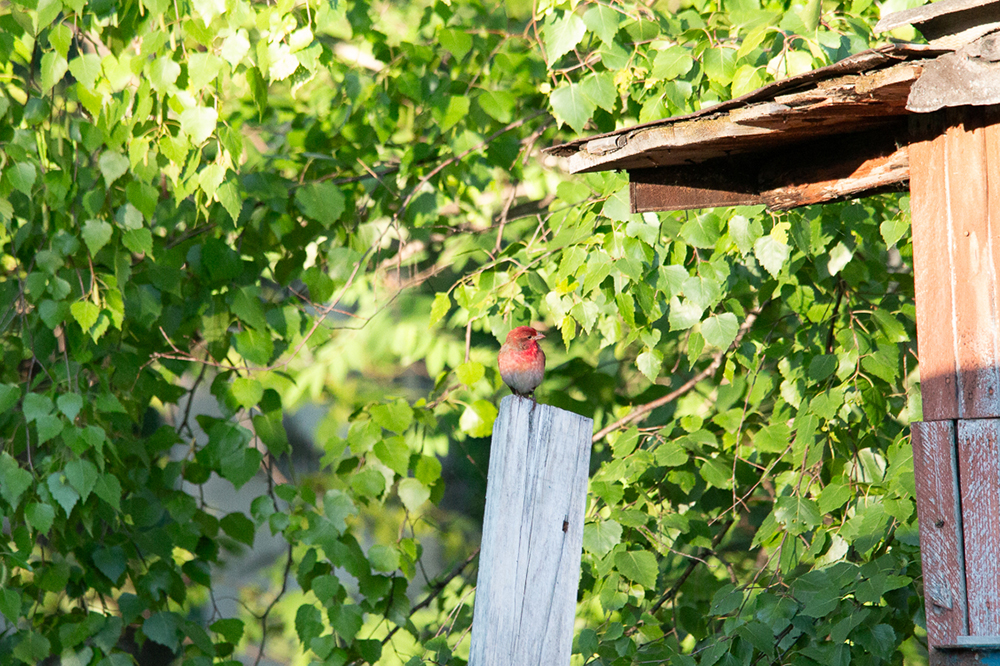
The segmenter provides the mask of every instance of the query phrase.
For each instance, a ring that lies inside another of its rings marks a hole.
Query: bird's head
[[[520,343],[522,344],[528,341],[543,339],[545,336],[529,326],[521,326],[511,330],[508,334],[506,341],[509,343]]]

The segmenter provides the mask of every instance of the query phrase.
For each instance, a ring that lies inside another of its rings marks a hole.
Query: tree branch
[[[480,553],[480,548],[476,548],[463,562],[458,565],[444,578],[434,585],[430,593],[420,602],[410,610],[409,616],[426,607],[438,596],[440,595],[450,582],[462,572]],[[399,629],[399,624],[390,630],[384,639],[382,639],[382,644],[385,645]]]
[[[675,400],[692,389],[700,382],[714,373],[721,364],[727,352],[739,345],[742,339],[752,326],[761,311],[766,303],[759,308],[749,313],[740,328],[732,344],[726,349],[720,350],[715,354],[711,363],[704,369],[695,375],[677,389],[657,399],[636,408],[630,413],[604,428],[593,436],[592,442],[596,443],[612,432],[641,419],[657,408]]]

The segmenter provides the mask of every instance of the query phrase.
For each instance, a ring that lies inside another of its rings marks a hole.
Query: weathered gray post
[[[570,661],[581,556],[593,419],[511,395],[502,400],[493,432],[481,550],[471,638],[470,666],[566,666]]]

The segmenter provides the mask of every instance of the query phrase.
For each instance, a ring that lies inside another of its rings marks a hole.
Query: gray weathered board
[[[580,568],[593,419],[511,395],[502,400],[492,437],[482,543],[473,618],[470,666],[569,666]]]

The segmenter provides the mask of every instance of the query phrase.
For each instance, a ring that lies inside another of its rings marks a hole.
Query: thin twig
[[[731,518],[730,520],[723,524],[718,534],[713,537],[711,548],[703,549],[700,556],[691,560],[683,573],[671,588],[664,593],[661,597],[651,608],[648,612],[651,615],[655,614],[663,605],[677,594],[682,586],[700,563],[704,562],[704,558],[713,551],[721,542],[734,522]],[[627,636],[636,632],[643,624],[641,620],[630,628],[625,632]]]
[[[434,585],[430,593],[420,602],[411,609],[409,615],[411,616],[418,611],[428,606],[436,597],[440,595],[450,582],[462,572],[480,553],[480,548],[476,548],[463,562],[458,565],[444,578]],[[382,641],[382,645],[386,644],[399,629],[398,625],[390,630],[386,637]]]
[[[601,430],[593,436],[592,441],[595,443],[602,439],[610,433],[644,417],[653,410],[676,399],[689,391],[705,378],[710,376],[718,369],[729,350],[738,346],[757,318],[763,306],[749,313],[740,328],[732,344],[727,348],[721,350],[715,354],[711,363],[704,369],[675,390],[657,399],[636,408],[628,414]]]
[[[283,576],[281,589],[265,610],[263,614],[260,618],[262,630],[262,636],[259,651],[253,666],[258,666],[264,654],[267,640],[267,629],[266,625],[269,614],[284,594],[287,588],[289,576],[293,560],[293,548],[291,542],[288,545],[288,555]]]
[[[481,149],[500,136],[528,122],[547,112],[541,109],[530,116],[517,120],[498,130],[479,143],[460,154],[452,157],[442,162],[418,182],[404,200],[394,217],[396,219],[403,217],[411,200],[428,181],[448,166],[463,159],[470,154]]]

